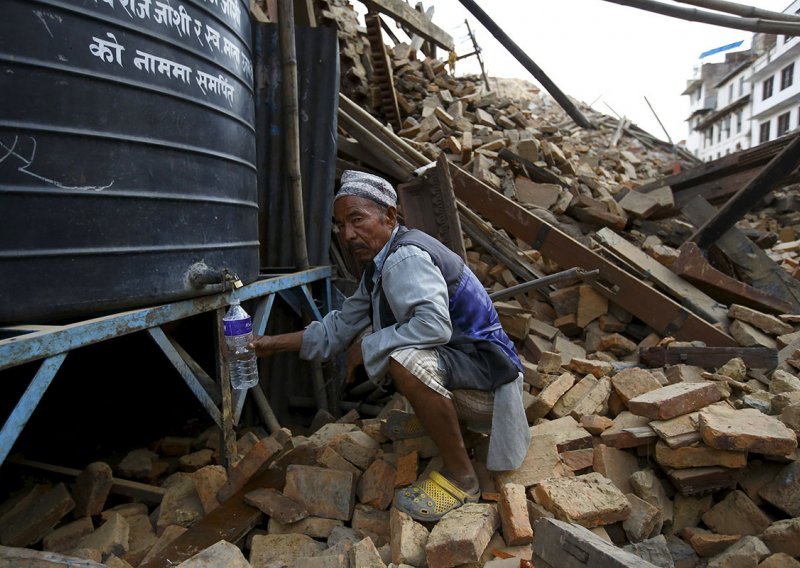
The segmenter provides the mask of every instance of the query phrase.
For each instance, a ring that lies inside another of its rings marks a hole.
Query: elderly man
[[[442,472],[432,472],[428,478],[395,493],[395,506],[420,521],[437,521],[447,512],[479,498],[478,480],[466,449],[458,417],[464,418],[468,426],[483,427],[490,432],[487,467],[494,471],[517,469],[525,456],[530,438],[521,398],[521,366],[513,345],[502,329],[496,311],[481,284],[460,257],[426,234],[397,225],[396,194],[390,183],[374,175],[345,170],[334,204],[335,223],[352,255],[367,264],[357,291],[337,310],[299,332],[258,338],[251,345],[259,357],[282,351],[299,351],[301,358],[323,362],[346,350],[348,381],[352,380],[354,370],[362,363],[370,380],[380,386],[391,381],[410,403],[415,414],[393,414],[388,421],[388,434],[397,440],[427,433],[438,447],[443,464]],[[370,325],[373,331],[358,339]]]

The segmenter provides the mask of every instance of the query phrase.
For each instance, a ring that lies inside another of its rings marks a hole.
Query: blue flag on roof
[[[740,46],[743,44],[743,40],[723,46],[706,51],[700,54],[699,58],[701,59],[708,56],[735,48]]]

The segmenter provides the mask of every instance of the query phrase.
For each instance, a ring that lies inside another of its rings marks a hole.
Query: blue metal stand
[[[253,321],[253,331],[258,335],[264,334],[276,295],[298,290],[291,296],[304,299],[314,316],[319,320],[331,302],[330,267],[319,267],[304,271],[262,279],[233,291],[157,306],[118,313],[62,326],[16,326],[0,330],[22,334],[0,341],[0,370],[43,359],[42,364],[0,431],[0,465],[2,465],[69,352],[88,345],[140,331],[146,331],[176,369],[191,391],[223,432],[227,447],[234,425],[238,424],[248,390],[231,390],[229,380],[224,380],[225,365],[218,365],[216,381],[200,367],[178,343],[163,331],[162,325],[202,313],[217,310],[219,319],[234,295],[242,301],[258,299]],[[277,425],[265,397],[254,389],[254,397],[261,413],[267,420],[271,430]],[[315,302],[309,286],[316,282],[324,282],[323,311]],[[222,356],[224,346],[218,341],[218,356]]]

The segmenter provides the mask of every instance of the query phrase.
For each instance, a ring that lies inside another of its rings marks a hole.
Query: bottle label
[[[224,336],[235,336],[244,335],[252,332],[252,321],[249,317],[245,319],[235,320],[223,320],[224,330]]]

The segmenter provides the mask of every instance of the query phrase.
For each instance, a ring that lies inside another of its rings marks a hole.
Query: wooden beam
[[[762,250],[738,229],[734,227],[723,234],[714,244],[747,278],[752,286],[791,304],[794,311],[800,311],[800,282],[794,280],[782,269]],[[701,197],[697,197],[683,208],[683,214],[694,226],[700,226],[707,220],[714,216],[717,210]]]
[[[408,28],[418,35],[444,49],[449,52],[455,49],[453,38],[443,30],[425,18],[425,16],[401,0],[361,0],[367,7],[390,17]]]
[[[664,266],[635,246],[622,238],[609,228],[604,228],[596,232],[599,242],[626,263],[631,264],[653,282],[654,285],[674,298],[682,305],[688,308],[710,323],[717,323],[727,330],[729,322],[726,309],[712,298],[675,274],[671,270]]]
[[[124,496],[150,504],[160,504],[166,492],[164,488],[130,480],[116,478],[112,478],[111,493]],[[13,456],[8,459],[7,463],[42,471],[59,476],[67,477],[73,480],[80,474],[82,470],[26,459],[19,456]]]
[[[735,357],[742,358],[747,368],[764,369],[774,369],[778,363],[778,352],[775,348],[755,347],[700,347],[686,346],[674,347],[666,346],[664,347],[655,347],[639,350],[639,360],[652,367],[659,367],[667,365],[684,364],[697,366],[705,368],[716,368],[720,367]]]
[[[695,243],[687,242],[681,246],[679,258],[672,267],[675,273],[720,302],[727,304],[735,303],[747,306],[757,310],[780,314],[790,313],[792,307],[790,303],[746,284],[733,278],[711,266]]]
[[[763,197],[778,186],[780,180],[795,170],[800,162],[800,138],[795,138],[792,142],[770,161],[752,181],[740,190],[719,209],[716,214],[704,223],[689,240],[696,242],[700,248],[705,248],[714,242],[729,229]]]
[[[599,292],[643,321],[663,336],[671,335],[683,340],[700,340],[709,345],[736,346],[736,342],[729,336],[683,307],[581,244],[555,227],[499,193],[451,163],[451,176],[456,197],[497,226],[528,243],[545,257],[555,262],[565,269],[577,266],[586,270],[599,269],[600,275],[594,286]]]

